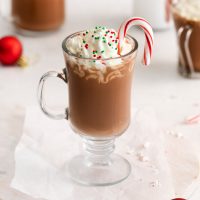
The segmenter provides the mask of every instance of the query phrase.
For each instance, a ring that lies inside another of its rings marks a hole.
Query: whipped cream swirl
[[[177,12],[182,16],[186,18],[199,21],[200,19],[200,0],[178,0],[180,1],[176,2],[175,6]]]
[[[120,56],[118,53],[118,46],[119,42],[118,38],[117,33],[114,29],[107,29],[106,27],[102,26],[97,26],[93,29],[85,31],[74,37],[69,39],[66,44],[68,50],[73,54],[81,58],[86,58],[95,59],[89,63],[89,60],[82,60],[80,64],[86,65],[84,66],[88,68],[96,66],[94,67],[98,69],[103,69],[107,66],[114,67],[122,62],[123,61],[119,58],[120,59],[108,60],[101,60],[103,59],[116,58]],[[128,43],[125,39],[122,51],[121,50],[121,55],[124,55],[128,53],[133,49],[132,45]]]

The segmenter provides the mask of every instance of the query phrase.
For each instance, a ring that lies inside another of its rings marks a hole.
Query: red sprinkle
[[[87,34],[83,33],[83,37],[84,36]]]
[[[98,56],[97,59],[101,59],[101,56]]]
[[[112,38],[112,36],[109,37]]]
[[[85,44],[85,48],[88,49],[88,44]]]
[[[94,54],[93,57],[96,57],[96,54]]]

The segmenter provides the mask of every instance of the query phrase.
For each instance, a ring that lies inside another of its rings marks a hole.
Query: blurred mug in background
[[[25,34],[33,33],[34,34],[38,32],[50,31],[58,29],[63,24],[65,16],[65,0],[10,0],[10,2],[4,0],[4,4],[10,5],[9,6],[10,13],[9,11],[9,13],[11,21],[13,22],[17,29],[20,33]],[[2,6],[5,8],[5,6],[1,5]]]
[[[180,74],[186,77],[191,78],[200,78],[200,0],[178,0],[172,4],[172,11],[175,27],[177,32],[177,36],[179,51],[179,70]]]
[[[169,11],[170,13],[169,6],[170,8],[169,2],[171,1],[167,0],[135,0],[134,3],[135,3],[134,10],[134,14],[138,16],[140,16],[148,20],[155,31],[156,30],[163,30],[169,28],[171,24],[170,22]]]

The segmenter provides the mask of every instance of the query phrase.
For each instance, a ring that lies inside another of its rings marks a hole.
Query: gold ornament
[[[28,57],[27,57],[23,55],[22,55],[17,62],[17,65],[23,68],[27,67],[29,63],[29,61]]]

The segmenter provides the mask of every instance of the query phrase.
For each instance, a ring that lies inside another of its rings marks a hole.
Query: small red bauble
[[[16,37],[12,36],[6,36],[0,39],[0,62],[4,65],[14,65],[18,61],[22,54],[22,45],[21,43]]]

